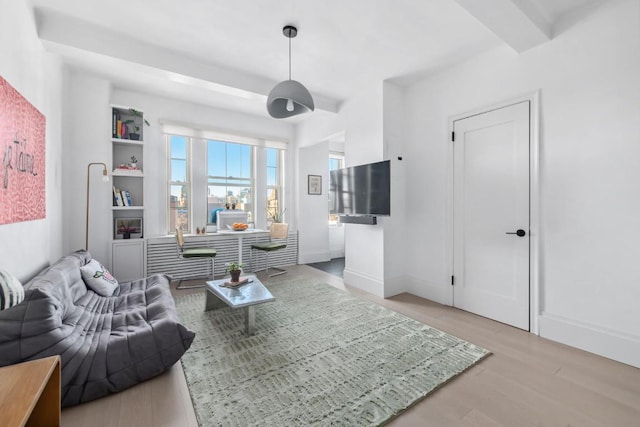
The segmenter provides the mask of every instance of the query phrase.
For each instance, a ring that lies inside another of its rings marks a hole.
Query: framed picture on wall
[[[141,238],[143,231],[143,220],[140,216],[135,218],[114,218],[114,239],[122,239]]]
[[[308,175],[308,194],[311,195],[321,195],[322,193],[322,176],[318,175]]]

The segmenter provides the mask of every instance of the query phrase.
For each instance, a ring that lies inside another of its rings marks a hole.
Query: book
[[[122,198],[122,196],[120,190],[114,187],[114,206],[124,206],[124,202]]]
[[[113,186],[113,206],[120,206],[119,204],[119,200],[118,196],[120,195],[120,190]]]
[[[124,201],[126,206],[133,206],[132,199],[129,191],[127,190],[123,190],[123,201]]]
[[[226,281],[221,285],[219,286],[233,288],[248,284],[252,282],[253,280],[252,278],[246,277],[241,276],[237,282],[231,281]]]
[[[112,137],[115,138],[119,138],[119,134],[118,123],[121,119],[120,113],[115,109],[113,109],[112,130]]]

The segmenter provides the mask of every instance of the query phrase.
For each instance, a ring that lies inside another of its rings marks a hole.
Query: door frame
[[[530,126],[529,133],[530,140],[529,153],[530,216],[529,241],[529,302],[530,332],[539,336],[540,293],[540,239],[541,235],[540,222],[540,166],[539,162],[540,124],[540,89],[533,92],[487,106],[479,108],[449,117],[447,140],[447,198],[446,215],[447,223],[446,246],[446,271],[453,277],[453,251],[454,223],[453,218],[454,204],[454,152],[451,137],[454,127],[454,122],[466,118],[510,106],[519,103],[528,101],[530,106],[529,122]],[[453,289],[450,290],[447,303],[453,306]]]

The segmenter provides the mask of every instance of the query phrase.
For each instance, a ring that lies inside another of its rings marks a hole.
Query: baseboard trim
[[[298,255],[298,260],[299,264],[306,264],[330,261],[331,257],[329,252],[311,253],[304,253],[300,252]]]
[[[345,253],[344,250],[332,250],[331,249],[330,254],[331,259],[338,258],[343,258],[345,257]]]
[[[539,336],[587,351],[636,367],[640,368],[640,336],[636,336],[622,333],[549,313],[543,312],[539,318]]]
[[[405,291],[422,298],[426,299],[445,305],[452,306],[452,294],[450,286],[444,286],[441,284],[434,283],[412,276],[407,276],[406,279]]]
[[[382,298],[384,298],[384,282],[378,279],[361,272],[359,272],[345,268],[343,275],[343,280],[345,285],[351,286]]]

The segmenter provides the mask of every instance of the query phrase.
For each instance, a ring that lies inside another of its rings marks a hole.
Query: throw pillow
[[[3,310],[15,306],[24,300],[25,294],[23,286],[17,278],[8,272],[0,270],[0,310]]]
[[[86,285],[95,292],[102,296],[108,297],[113,295],[118,286],[118,282],[102,264],[95,260],[92,260],[80,268],[81,272],[82,278]]]

